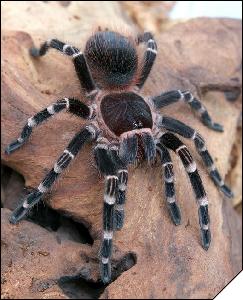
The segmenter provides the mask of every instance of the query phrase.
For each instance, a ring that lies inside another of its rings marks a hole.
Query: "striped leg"
[[[208,151],[204,140],[200,135],[200,134],[195,132],[193,138],[196,148],[202,159],[208,171],[211,178],[215,184],[224,194],[225,195],[230,198],[234,197],[234,195],[230,188],[224,183],[224,181],[218,171],[214,164],[213,158],[212,157]]]
[[[24,127],[19,138],[15,141],[8,145],[5,151],[6,154],[9,154],[19,148],[27,141],[30,136],[32,132],[33,127],[38,125],[47,120],[55,114],[65,109],[70,113],[74,114],[79,117],[86,119],[92,118],[94,113],[94,109],[92,106],[88,106],[77,99],[73,98],[65,98],[60,100],[34,115],[33,117],[29,118],[27,123]]]
[[[174,134],[170,133],[166,133],[162,135],[160,140],[163,145],[168,148],[176,152],[179,156],[187,172],[199,206],[198,211],[200,228],[202,245],[206,251],[209,247],[211,239],[211,235],[209,225],[208,202],[206,194],[201,179],[197,170],[196,164],[187,148]]]
[[[10,218],[11,223],[15,224],[24,218],[24,217],[32,207],[40,201],[43,196],[52,186],[62,171],[67,168],[67,167],[81,149],[85,142],[89,141],[95,138],[97,134],[97,130],[93,125],[89,125],[74,136],[74,137],[69,144],[57,161],[54,166],[45,177],[38,187],[37,189],[36,189],[25,198],[23,202],[19,207],[14,210]]]
[[[118,189],[118,184],[117,169],[116,165],[112,159],[111,153],[108,149],[107,144],[103,143],[99,143],[95,148],[94,152],[96,163],[100,172],[104,175],[105,179],[104,205],[103,212],[103,238],[100,251],[101,259],[101,278],[104,283],[108,283],[111,279],[111,267],[112,245],[112,241],[114,229],[114,208],[116,200]]]
[[[115,229],[118,230],[122,229],[124,222],[124,218],[125,216],[124,211],[124,207],[126,199],[126,192],[128,177],[128,173],[126,165],[122,162],[119,156],[119,147],[116,145],[110,145],[109,149],[111,153],[113,161],[114,161],[117,167],[118,183],[118,191],[115,206],[114,216],[115,222]]]
[[[194,130],[194,129],[179,121],[169,117],[164,116],[160,118],[158,126],[161,127],[178,134],[186,138],[188,138],[193,140],[197,150],[201,157],[208,171],[211,178],[215,184],[226,196],[230,198],[234,196],[232,192],[229,187],[225,184],[217,169],[214,164],[213,158],[212,157],[207,150],[205,142],[201,135]]]
[[[174,181],[174,177],[173,164],[168,150],[160,143],[159,142],[156,146],[161,160],[164,177],[165,187],[165,193],[167,204],[171,218],[175,225],[179,225],[181,222],[181,215],[180,210],[176,202],[175,192]]]
[[[156,108],[161,108],[168,105],[181,101],[181,100],[190,105],[192,109],[199,113],[202,123],[206,126],[216,131],[222,132],[224,130],[223,129],[222,125],[213,122],[211,117],[209,115],[205,106],[188,91],[173,90],[161,94],[161,95],[152,98],[153,103],[154,103]]]
[[[138,44],[143,43],[147,43],[147,48],[144,57],[142,71],[138,82],[136,85],[140,90],[148,77],[153,65],[156,58],[157,52],[157,46],[152,34],[150,32],[146,32],[143,34],[138,36]]]
[[[70,45],[64,43],[56,39],[52,39],[45,42],[41,45],[39,49],[37,48],[31,48],[30,50],[30,54],[35,57],[37,57],[45,55],[49,48],[53,48],[67,55],[72,57],[73,59],[74,66],[82,87],[86,90],[86,95],[91,97],[95,95],[98,91],[96,88],[94,81],[90,72],[84,56],[82,52],[77,48]]]
[[[115,210],[115,226],[116,230],[121,230],[124,224],[125,213],[124,212],[124,207],[126,199],[126,192],[128,177],[128,173],[127,169],[121,169],[119,170],[118,171],[118,193],[116,201]]]

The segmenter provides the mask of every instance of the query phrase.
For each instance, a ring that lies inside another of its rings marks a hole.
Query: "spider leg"
[[[83,145],[87,142],[96,138],[97,134],[97,129],[93,125],[89,125],[76,134],[67,147],[64,151],[62,155],[59,157],[54,166],[45,177],[36,189],[27,196],[21,204],[20,206],[15,209],[11,215],[10,220],[11,223],[15,224],[21,220],[28,212],[32,207],[40,201],[43,196],[52,186],[62,171],[67,168],[67,167],[81,149]]]
[[[202,136],[189,126],[175,119],[165,116],[161,116],[159,122],[158,126],[178,134],[182,136],[193,140],[196,148],[202,159],[208,171],[211,178],[215,184],[226,196],[230,198],[234,196],[232,192],[228,186],[224,182],[216,167],[215,167],[213,159],[206,147],[206,144]]]
[[[157,45],[154,39],[152,34],[150,32],[146,32],[138,36],[137,41],[138,44],[142,43],[146,43],[147,44],[147,48],[144,55],[143,61],[143,65],[139,80],[136,86],[140,89],[142,88],[145,82],[148,77],[153,65],[156,58],[157,52]]]
[[[174,134],[170,133],[164,133],[160,139],[160,142],[166,147],[173,150],[180,158],[187,172],[199,206],[198,211],[200,228],[202,244],[203,247],[206,251],[209,247],[211,239],[211,235],[209,225],[210,220],[208,210],[208,202],[206,194],[201,179],[197,170],[196,164],[187,148]]]
[[[111,146],[110,149],[113,160],[115,163],[117,167],[118,181],[118,191],[115,206],[115,212],[114,210],[115,216],[115,229],[118,230],[122,229],[124,222],[125,215],[124,211],[124,207],[126,199],[126,191],[128,179],[128,173],[126,165],[123,163],[119,157],[119,153],[118,148],[117,146]]]
[[[163,172],[164,176],[165,190],[165,194],[167,202],[167,206],[169,210],[170,215],[175,225],[179,225],[181,222],[181,215],[180,210],[176,202],[175,192],[174,181],[174,177],[173,164],[169,152],[161,143],[157,143],[156,146],[158,152],[160,156]]]
[[[114,215],[114,209],[118,191],[118,184],[117,167],[112,158],[111,153],[108,148],[108,145],[104,143],[100,143],[95,147],[94,154],[97,166],[101,173],[104,175],[105,179],[104,205],[103,210],[103,238],[101,247],[100,251],[101,259],[101,278],[104,283],[108,283],[111,279],[111,267],[112,245],[112,241],[114,229],[115,222]]]
[[[202,123],[209,128],[214,130],[216,131],[223,132],[223,126],[217,123],[214,123],[211,117],[210,117],[206,108],[203,104],[188,91],[173,90],[161,94],[152,98],[152,101],[157,109],[161,108],[168,105],[181,101],[183,101],[191,106],[192,109],[199,113]]]
[[[95,95],[98,91],[88,67],[86,60],[82,52],[77,48],[73,46],[64,43],[56,39],[52,39],[45,42],[41,45],[39,49],[37,48],[32,48],[30,49],[30,53],[33,57],[37,57],[45,55],[49,48],[53,48],[67,55],[72,57],[75,69],[82,87],[86,90],[86,96],[91,97]]]
[[[20,137],[15,141],[8,145],[5,151],[6,154],[9,154],[19,148],[27,141],[30,136],[32,132],[33,127],[38,125],[47,120],[55,114],[65,109],[70,113],[74,114],[79,117],[86,119],[93,118],[94,110],[93,106],[88,106],[77,99],[73,98],[64,98],[59,100],[53,104],[41,111],[34,115],[33,117],[29,118],[27,124],[23,128]]]
[[[125,213],[124,212],[124,207],[126,199],[126,192],[128,177],[128,173],[127,169],[119,169],[118,172],[118,193],[116,201],[115,210],[115,226],[116,230],[121,230],[124,224]]]

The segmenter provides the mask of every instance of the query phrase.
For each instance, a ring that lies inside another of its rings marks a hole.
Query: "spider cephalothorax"
[[[10,221],[17,224],[52,186],[59,175],[75,157],[85,143],[89,141],[97,142],[94,148],[94,156],[98,169],[105,177],[104,207],[103,214],[103,238],[100,252],[101,270],[101,279],[106,283],[111,280],[111,264],[113,231],[123,228],[125,196],[128,178],[128,165],[143,159],[152,163],[157,155],[161,162],[164,178],[166,202],[173,222],[177,225],[181,222],[180,210],[177,204],[175,194],[173,164],[168,149],[178,154],[189,177],[198,205],[199,220],[202,245],[204,249],[208,249],[211,239],[209,224],[208,203],[207,197],[195,163],[188,149],[174,133],[192,140],[206,167],[214,183],[227,197],[233,197],[232,192],[224,183],[206,147],[204,140],[197,131],[176,119],[160,114],[159,109],[165,106],[182,100],[199,113],[203,123],[210,128],[217,131],[223,131],[222,126],[213,122],[206,109],[190,92],[177,90],[169,91],[153,97],[144,97],[140,95],[140,91],[148,76],[155,60],[157,52],[156,43],[151,33],[147,32],[133,39],[112,31],[103,31],[99,30],[89,38],[86,44],[84,54],[77,48],[66,44],[56,39],[52,39],[42,44],[40,49],[32,48],[30,54],[35,57],[44,55],[49,48],[54,48],[71,57],[82,88],[85,90],[90,105],[83,104],[79,99],[65,98],[61,99],[29,118],[21,133],[20,137],[6,148],[6,153],[9,154],[23,145],[31,134],[33,128],[57,113],[64,110],[90,122],[75,135],[55,164],[36,189],[28,195],[16,210],[12,213]],[[146,45],[142,59],[138,54],[138,49],[141,44]]]

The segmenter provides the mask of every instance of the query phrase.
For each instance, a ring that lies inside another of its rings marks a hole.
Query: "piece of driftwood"
[[[182,212],[182,225],[175,227],[170,220],[164,199],[164,190],[160,165],[152,169],[144,164],[142,168],[130,169],[127,198],[125,227],[119,232],[115,233],[114,242],[114,281],[105,288],[98,284],[99,268],[97,257],[102,229],[103,179],[99,177],[92,157],[92,146],[86,146],[46,199],[47,205],[60,212],[85,225],[94,241],[93,245],[86,245],[60,237],[56,239],[56,234],[28,221],[24,221],[15,226],[8,224],[9,211],[4,209],[2,218],[3,222],[2,246],[3,264],[3,279],[2,292],[4,298],[71,298],[63,290],[60,279],[74,278],[82,286],[82,277],[94,289],[98,290],[96,297],[103,291],[101,298],[115,299],[138,298],[210,298],[216,295],[233,277],[235,273],[232,262],[231,238],[227,218],[224,214],[223,198],[209,178],[190,140],[185,140],[197,162],[200,173],[208,194],[212,234],[212,244],[207,252],[202,249],[200,243],[197,208],[186,173],[177,157],[172,153],[175,164],[177,198]],[[163,113],[174,117],[194,127],[206,138],[209,151],[211,152],[222,175],[231,171],[230,158],[240,112],[237,100],[241,89],[240,65],[241,59],[241,22],[227,19],[210,19],[202,18],[179,24],[157,37],[159,50],[158,59],[143,90],[144,95],[155,95],[170,89],[189,89],[203,101],[215,121],[224,125],[224,133],[213,132],[202,125],[198,119],[185,104],[180,103],[164,109]],[[84,96],[80,91],[71,61],[67,58],[53,51],[43,58],[35,60],[29,56],[28,50],[39,38],[36,33],[29,34],[25,32],[7,31],[3,33],[2,94],[2,161],[25,177],[26,187],[36,187],[61,153],[73,135],[85,123],[67,114],[60,114],[50,121],[35,129],[29,142],[21,149],[9,156],[3,154],[4,147],[18,136],[27,118],[56,100],[64,96],[77,96],[85,102]]]

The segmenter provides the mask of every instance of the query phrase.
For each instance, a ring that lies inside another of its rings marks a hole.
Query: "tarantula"
[[[105,183],[103,217],[103,236],[100,252],[100,270],[102,282],[106,283],[111,280],[111,264],[113,232],[122,228],[124,221],[124,213],[125,195],[128,179],[128,164],[134,164],[138,161],[146,160],[151,166],[157,154],[164,174],[165,194],[166,201],[172,221],[177,225],[181,223],[181,214],[175,197],[173,163],[168,149],[173,150],[180,158],[189,177],[197,202],[202,246],[206,251],[209,247],[211,239],[209,224],[208,200],[195,163],[188,149],[174,133],[193,141],[215,185],[228,197],[233,197],[231,190],[226,186],[217,169],[201,135],[194,129],[177,120],[159,113],[159,108],[181,101],[189,104],[192,109],[198,112],[204,125],[216,131],[223,131],[222,126],[213,122],[206,109],[189,91],[173,90],[151,97],[141,96],[140,91],[149,75],[157,54],[157,46],[152,34],[148,32],[139,35],[135,38],[123,35],[114,31],[98,29],[88,40],[83,54],[78,48],[64,43],[56,39],[49,40],[43,43],[40,48],[30,48],[30,54],[34,57],[39,57],[45,55],[49,48],[53,48],[71,57],[82,88],[90,102],[88,106],[76,98],[65,98],[61,99],[29,118],[21,133],[20,137],[6,148],[6,153],[9,154],[22,146],[29,139],[33,128],[63,110],[82,118],[89,120],[88,125],[80,130],[72,139],[63,153],[36,189],[31,192],[11,215],[10,222],[15,224],[23,218],[32,207],[40,201],[43,196],[52,186],[60,174],[70,163],[81,149],[85,143],[95,140],[94,155],[98,170],[103,174]]]

